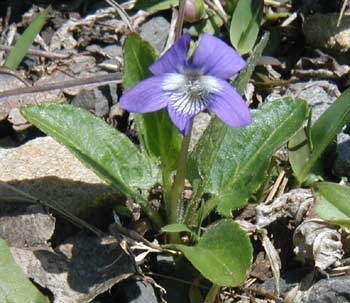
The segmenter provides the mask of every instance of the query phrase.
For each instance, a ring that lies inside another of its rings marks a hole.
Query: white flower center
[[[172,73],[167,74],[162,84],[162,89],[167,92],[173,107],[177,110],[190,115],[195,115],[207,108],[210,101],[210,94],[213,93],[218,92],[220,88],[218,81],[213,76],[203,75],[198,71],[186,71],[184,74]]]

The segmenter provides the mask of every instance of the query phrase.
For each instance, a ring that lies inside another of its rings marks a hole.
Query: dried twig
[[[130,30],[130,31],[134,31],[133,27],[131,23],[131,20],[129,16],[125,10],[120,4],[113,0],[105,0],[106,2],[114,8],[115,8],[118,13],[120,17],[126,24]]]
[[[221,1],[216,0],[212,1],[208,0],[205,0],[205,3],[213,10],[217,13],[227,26],[228,22],[228,17],[220,2]]]
[[[279,175],[270,192],[264,203],[268,203],[268,202],[272,201],[272,200],[276,194],[281,183],[285,175],[285,171],[283,170],[282,170]]]
[[[115,83],[120,83],[122,80],[122,73],[116,72],[117,73],[112,73],[105,75],[98,75],[91,77],[66,81],[55,83],[49,83],[45,85],[40,85],[36,86],[26,87],[19,88],[7,90],[0,92],[0,99],[6,97],[22,95],[27,94],[38,93],[58,89],[62,89],[80,86],[89,85],[96,85],[101,86],[112,82]]]
[[[292,7],[290,3],[282,3],[278,1],[272,0],[264,0],[264,5],[269,6],[281,8],[279,7],[290,8]]]
[[[169,32],[167,40],[166,45],[162,53],[163,54],[174,44],[175,40],[175,34],[176,26],[178,18],[178,13],[177,9],[173,8],[172,11],[172,15]]]
[[[158,251],[162,251],[162,248],[158,245],[156,245],[150,242],[139,234],[133,230],[130,230],[126,228],[119,224],[111,224],[109,228],[111,234],[114,235],[119,233],[129,238],[138,242],[140,242],[151,248],[155,249]]]
[[[70,57],[72,55],[70,54],[62,54],[50,52],[29,48],[26,54],[29,55],[38,56],[47,58],[52,59],[66,59]],[[8,46],[0,45],[0,50],[3,51],[9,52],[15,47],[9,46]]]
[[[186,0],[180,0],[179,11],[178,17],[175,30],[175,40],[177,40],[181,35],[184,21],[185,3]]]
[[[28,87],[30,87],[31,86],[31,82],[30,84],[25,78],[24,79],[20,73],[14,70],[4,66],[0,66],[0,74],[4,74],[9,75],[14,77],[20,81],[25,85]]]

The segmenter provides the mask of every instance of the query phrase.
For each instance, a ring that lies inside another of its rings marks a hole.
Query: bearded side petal
[[[130,112],[144,113],[156,111],[167,106],[168,101],[168,97],[162,89],[161,85],[164,79],[164,76],[156,76],[144,80],[140,82],[127,91],[123,94],[120,100],[120,107]]]
[[[237,128],[245,126],[252,122],[252,117],[249,109],[247,105],[244,100],[231,85],[227,82],[222,80],[218,80],[221,88],[219,92],[211,95],[211,102],[208,106],[208,109],[212,111],[226,124],[232,127]]]

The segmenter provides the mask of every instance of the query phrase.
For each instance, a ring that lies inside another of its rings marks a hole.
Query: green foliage
[[[305,166],[310,159],[311,151],[310,143],[309,142],[307,132],[307,128],[303,128],[298,131],[288,142],[288,147],[289,161],[295,176],[300,176]],[[318,181],[321,181],[321,177],[323,169],[321,161],[317,161],[314,167],[308,173],[304,180],[304,184],[312,184]]]
[[[149,155],[160,159],[163,166],[166,170],[170,171],[174,169],[176,164],[181,144],[181,136],[170,120],[167,111],[164,109],[156,112],[148,113],[142,115],[138,114],[135,115],[139,137]],[[158,57],[151,46],[136,34],[130,34],[127,38],[124,45],[124,74],[123,85],[126,90],[151,75],[148,68]]]
[[[210,124],[195,149],[190,156],[188,168],[190,181],[195,185],[200,193],[206,192],[212,194],[212,198],[205,203],[204,218],[216,206],[220,214],[230,216],[232,210],[243,207],[252,193],[258,189],[265,180],[271,157],[275,151],[300,129],[308,114],[308,106],[303,100],[286,98],[264,104],[260,109],[253,111],[253,123],[247,127],[236,129],[228,127],[215,117]]]
[[[192,232],[185,224],[177,223],[173,223],[175,224],[171,224],[164,226],[163,226],[161,230],[164,232],[172,233],[174,232],[178,233],[179,232],[185,232],[192,233]]]
[[[165,0],[161,1],[157,0],[138,0],[134,8],[136,10],[144,10],[152,14],[154,14],[160,11],[169,9],[178,5],[179,1],[177,0]]]
[[[259,42],[254,49],[248,61],[247,66],[245,70],[241,71],[239,75],[235,80],[233,83],[233,85],[239,93],[243,94],[250,79],[251,78],[259,59],[261,58],[263,52],[267,45],[269,41],[270,34],[267,31],[262,37]]]
[[[59,142],[63,144],[73,152],[80,161],[95,172],[99,176],[121,192],[136,199],[142,206],[147,208],[147,202],[143,201],[138,193],[138,189],[148,190],[152,186],[158,181],[158,171],[155,163],[146,156],[138,151],[135,145],[123,134],[114,129],[101,120],[84,110],[70,105],[48,104],[43,103],[38,105],[30,105],[22,107],[21,111],[25,118],[36,126]]]
[[[244,54],[249,52],[253,48],[259,32],[260,25],[263,15],[263,0],[239,0],[237,4],[233,13],[230,28],[230,39],[233,46],[237,49],[239,53]]]
[[[193,36],[200,36],[201,33],[205,32],[214,35],[218,34],[220,30],[224,23],[222,19],[213,11],[209,9],[208,8],[206,12],[207,14],[207,18],[203,18],[203,19],[193,24],[188,30],[189,33]]]
[[[138,189],[142,189],[147,190],[157,182],[157,172],[154,167],[154,163],[138,151],[135,145],[124,135],[111,127],[85,110],[69,105],[47,104],[43,103],[38,105],[29,105],[22,108],[23,115],[32,123],[61,143],[70,149],[79,159],[96,173],[124,194],[131,195]]]
[[[5,62],[5,66],[12,69],[17,69],[17,68],[25,56],[28,50],[29,49],[38,33],[39,33],[46,22],[49,9],[48,7],[36,17],[30,24],[20,37],[11,51],[8,57]]]
[[[244,281],[251,265],[252,257],[252,247],[247,235],[239,226],[239,225],[231,220],[221,220],[208,228],[208,229],[195,246],[175,245],[171,245],[182,252],[195,268],[200,271],[202,275],[213,283],[222,286],[236,286]]]
[[[292,156],[292,166],[294,174],[300,183],[304,182],[312,170],[317,170],[316,164],[317,166],[317,161],[328,146],[333,140],[350,118],[350,104],[349,100],[350,96],[350,89],[347,89],[321,116],[310,129],[310,133],[303,140],[308,139],[309,146],[305,146],[305,144],[301,144],[298,149],[294,148],[291,150],[295,153]],[[296,143],[301,140],[296,138],[293,147],[297,146]]]
[[[226,8],[226,13],[230,15],[232,15],[234,10],[235,10],[236,7],[239,0],[225,0]]]
[[[49,301],[44,295],[40,293],[38,289],[32,284],[19,267],[15,262],[12,256],[9,248],[4,240],[0,238],[0,302],[3,303],[48,303]]]
[[[323,182],[314,184],[314,188],[316,197],[316,211],[319,216],[323,219],[331,223],[346,227],[350,227],[350,205],[349,201],[350,195],[350,187],[341,185],[335,183],[327,182]]]

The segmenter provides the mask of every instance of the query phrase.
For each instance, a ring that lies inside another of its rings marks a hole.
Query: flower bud
[[[203,0],[187,0],[185,1],[184,14],[184,20],[192,23],[197,21],[201,19],[201,18],[204,13],[204,7]]]

